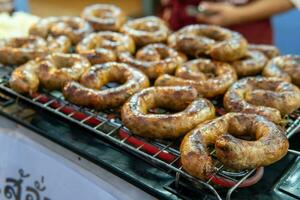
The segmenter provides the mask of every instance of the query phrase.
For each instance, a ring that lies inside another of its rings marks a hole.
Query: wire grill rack
[[[126,127],[124,127],[120,119],[118,110],[108,110],[104,112],[99,112],[95,110],[80,107],[72,104],[64,100],[63,96],[59,91],[54,91],[49,93],[44,91],[28,96],[17,93],[8,87],[7,80],[3,79],[0,83],[0,89],[18,98],[64,118],[80,126],[89,130],[99,137],[103,138],[129,152],[134,154],[140,158],[162,169],[175,177],[175,185],[179,185],[182,178],[188,181],[196,187],[208,191],[218,199],[222,199],[217,184],[225,187],[227,191],[225,199],[229,200],[233,191],[240,187],[246,187],[252,184],[251,178],[260,176],[261,177],[263,173],[263,168],[233,172],[227,169],[220,163],[216,161],[216,171],[207,181],[203,181],[191,176],[183,170],[180,161],[180,154],[178,148],[180,141],[168,141],[150,140],[131,134]],[[288,117],[286,133],[289,138],[293,135],[300,126],[300,109]],[[299,151],[289,150],[289,152],[299,155]],[[214,156],[215,151],[211,150],[211,155]],[[222,114],[223,110],[219,109],[219,114]],[[213,102],[217,107],[217,101]]]

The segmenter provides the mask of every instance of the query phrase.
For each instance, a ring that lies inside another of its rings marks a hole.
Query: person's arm
[[[299,9],[300,9],[300,0],[289,0]]]
[[[232,4],[226,3],[215,3],[205,2],[200,4],[201,7],[210,12],[214,13],[213,15],[209,15],[199,14],[197,17],[198,21],[201,22],[223,26],[227,26],[252,21],[263,19],[269,17],[278,13],[286,11],[294,7],[294,4],[289,0],[258,0],[243,6],[236,6]]]

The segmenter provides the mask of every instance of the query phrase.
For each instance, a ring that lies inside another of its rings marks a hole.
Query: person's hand
[[[225,3],[223,2],[217,3],[205,2],[200,4],[201,7],[207,12],[211,13],[212,14],[207,14],[201,13],[197,15],[197,20],[199,23],[203,23],[216,25],[223,26],[228,26],[240,23],[242,22],[241,14],[242,14],[241,8],[229,3]]]
[[[161,16],[164,21],[168,22],[171,18],[172,11],[171,8],[168,8],[164,9],[164,10],[162,14],[162,16]]]
[[[161,5],[164,6],[169,4],[170,2],[170,0],[160,0]]]
[[[162,6],[166,6],[166,8],[164,8],[162,13],[161,17],[164,21],[168,22],[171,18],[172,11],[171,8],[167,7],[170,3],[170,0],[160,0],[160,2]]]

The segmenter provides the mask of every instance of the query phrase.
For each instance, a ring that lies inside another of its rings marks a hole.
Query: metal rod
[[[66,106],[64,105],[59,106],[58,108],[54,109],[54,111],[58,111],[64,107]]]
[[[210,153],[210,155],[213,155],[216,151],[214,148]]]
[[[288,152],[298,156],[300,156],[300,152],[298,151],[289,149]]]
[[[176,172],[175,183],[175,187],[178,191],[179,187],[180,175],[180,173],[179,172]]]
[[[88,116],[82,120],[81,119],[81,123],[83,123],[92,118],[96,116],[91,115],[89,116]]]
[[[94,129],[97,130],[98,128],[108,122],[106,121],[102,121],[102,122],[95,126]]]
[[[225,166],[223,165],[222,165],[218,168],[217,169],[206,182],[206,183],[210,183],[211,181],[214,177],[215,176],[216,176],[219,171]]]
[[[172,165],[180,159],[180,156],[177,157],[169,164]]]
[[[222,176],[223,175],[231,177],[242,177],[249,173],[249,171],[243,171],[237,172],[233,172],[222,170],[221,174],[222,172]]]
[[[109,136],[114,133],[115,133],[120,130],[120,128],[123,126],[118,126],[120,127],[116,127],[108,133],[106,134]],[[129,134],[129,136],[130,136],[130,135]]]
[[[53,99],[44,104],[44,106],[47,106],[56,101],[56,99]]]
[[[230,200],[231,198],[232,193],[237,187],[238,189],[238,186],[242,183],[252,174],[257,170],[255,169],[252,170],[235,184],[232,188],[228,190],[226,197],[226,200]]]
[[[287,137],[288,139],[292,137],[297,131],[298,129],[299,131],[300,125],[300,116],[299,118],[295,120],[293,124],[286,130],[287,134]]]
[[[128,136],[124,138],[119,142],[123,143],[130,137],[132,136],[128,135]]]
[[[169,143],[169,144],[160,149],[160,150],[153,155],[154,158],[160,154],[162,152],[168,148],[173,144],[171,143]]]
[[[42,97],[42,95],[38,95],[38,96],[32,99],[32,101],[35,101]]]
[[[144,142],[143,144],[136,148],[138,150],[140,150],[145,144]]]
[[[71,113],[67,114],[68,117],[72,117],[76,112],[77,111],[72,111]]]

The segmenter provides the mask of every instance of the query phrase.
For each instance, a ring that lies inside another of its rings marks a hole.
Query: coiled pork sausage
[[[277,77],[289,82],[291,82],[300,87],[300,56],[294,55],[285,55],[287,56],[282,56],[276,57],[269,61],[269,62],[263,71],[263,75],[267,77]]]
[[[253,114],[237,113],[229,113],[206,123],[201,124],[187,134],[184,138],[180,146],[181,160],[183,168],[190,174],[203,180],[208,179],[212,175],[215,170],[213,159],[208,148],[210,145],[214,145],[217,158],[226,166],[237,170],[246,169],[251,169],[269,165],[281,159],[287,152],[289,145],[287,138],[284,134],[284,132],[273,123],[261,116]],[[238,138],[242,136],[249,136],[256,141],[249,141]]]
[[[87,6],[83,11],[81,15],[85,20],[89,22],[95,31],[119,31],[119,30],[126,20],[126,17],[122,10],[118,7],[114,5],[108,4],[95,4],[93,5]]]
[[[247,42],[245,38],[237,32],[231,31],[227,29],[216,26],[210,25],[190,25],[185,27],[174,33],[168,37],[168,44],[176,49],[194,57],[198,57],[203,55],[207,55],[216,60],[223,61],[233,61],[241,58],[246,55],[247,47]]]
[[[185,63],[180,67],[176,71],[176,76],[164,75],[160,76],[155,82],[155,86],[191,86],[197,89],[198,92],[205,97],[211,98],[225,93],[230,86],[237,80],[237,76],[235,71],[229,64],[221,62],[217,62],[206,59],[194,59],[196,60],[189,61]]]
[[[230,89],[227,92],[224,97],[224,105],[227,110],[233,112],[238,112],[259,114],[276,123],[281,123],[281,117],[293,112],[300,107],[300,90],[296,86],[291,84],[292,83],[285,82],[277,78],[253,77],[248,77],[240,80],[232,85]]]
[[[112,108],[123,105],[128,98],[132,95],[140,90],[149,86],[149,80],[143,73],[138,70],[131,67],[123,63],[109,62],[107,63],[93,66],[83,74],[79,82],[71,81],[66,84],[63,89],[63,93],[66,99],[75,104],[82,106],[86,106],[94,108],[101,110],[105,109]],[[110,82],[117,82],[122,84],[114,88],[111,88],[103,90],[100,89]]]
[[[210,119],[214,118],[215,114],[214,106],[208,100],[198,97],[197,91],[193,88],[189,87],[152,87],[143,90],[140,92],[132,96],[124,105],[121,113],[122,121],[126,127],[130,129],[135,134],[151,138],[176,138],[186,133],[200,123]],[[159,107],[168,108],[177,112],[173,114],[152,114],[148,112],[148,109]]]

